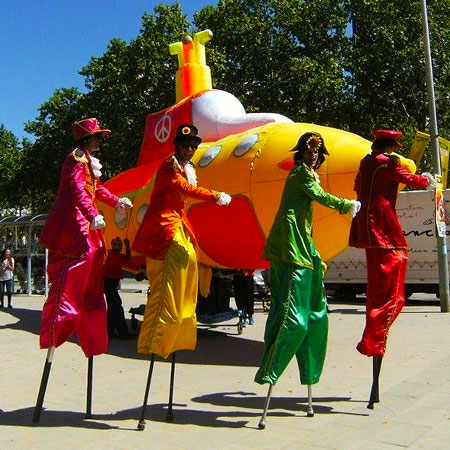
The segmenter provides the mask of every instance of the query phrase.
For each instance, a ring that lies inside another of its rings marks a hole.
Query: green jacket
[[[338,210],[342,214],[348,212],[351,202],[343,198],[336,197],[324,191],[316,180],[313,172],[303,164],[292,169],[286,181],[280,206],[270,232],[263,255],[265,259],[291,262],[313,269],[312,255],[317,253],[312,238],[312,202],[316,201],[322,205]]]

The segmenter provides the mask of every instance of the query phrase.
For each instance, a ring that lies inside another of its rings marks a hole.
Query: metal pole
[[[426,75],[428,99],[428,105],[430,120],[430,131],[434,174],[441,175],[441,163],[439,147],[438,132],[435,99],[433,72],[431,54],[426,0],[421,0],[422,6],[422,15],[424,42],[424,48],[426,67]],[[436,233],[438,260],[439,274],[439,292],[441,312],[450,312],[449,293],[448,259],[447,258],[447,245],[445,236],[441,237]]]
[[[271,384],[270,383],[267,395],[265,401],[263,412],[263,414],[258,425],[259,430],[260,429],[265,429],[266,425],[266,417],[272,393],[273,385]]]
[[[314,417],[314,412],[312,404],[312,386],[310,385],[307,386],[308,390],[308,404],[307,413],[307,417]]]
[[[32,267],[31,261],[32,257],[31,246],[31,224],[28,228],[27,249],[27,295],[30,296],[32,292],[31,280],[32,278]]]

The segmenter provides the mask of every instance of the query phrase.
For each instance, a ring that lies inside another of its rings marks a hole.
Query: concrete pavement
[[[85,420],[87,361],[74,339],[56,350],[40,422],[37,426],[31,422],[46,353],[38,348],[39,321],[44,298],[40,296],[17,296],[13,299],[14,309],[0,309],[0,341],[2,352],[0,387],[0,449],[7,449],[182,449],[322,449],[369,450],[406,448],[411,449],[449,449],[450,443],[450,315],[441,313],[437,302],[414,302],[405,308],[391,330],[381,373],[381,401],[372,411],[366,408],[372,373],[371,359],[362,356],[354,349],[364,326],[364,304],[331,303],[330,328],[327,358],[321,382],[313,388],[315,417],[306,418],[307,388],[300,385],[296,363],[292,362],[274,389],[265,431],[259,430],[258,425],[267,389],[252,382],[262,353],[265,314],[258,303],[255,326],[248,326],[240,336],[233,321],[216,329],[199,328],[197,349],[193,352],[178,352],[174,396],[174,422],[165,422],[169,387],[170,361],[156,360],[148,405],[146,430],[137,432],[136,427],[140,415],[149,363],[147,358],[136,354],[135,341],[112,340],[107,354],[94,358],[93,419]],[[125,310],[145,302],[144,293],[123,292]]]

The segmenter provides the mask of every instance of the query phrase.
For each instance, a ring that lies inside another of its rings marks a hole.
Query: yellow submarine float
[[[230,93],[212,88],[210,69],[206,64],[205,43],[211,39],[212,31],[206,30],[195,34],[193,38],[186,36],[179,42],[170,45],[170,53],[178,57],[179,68],[176,74],[176,104],[158,112],[148,115],[140,154],[136,166],[109,180],[105,185],[115,194],[129,197],[135,206],[126,215],[103,204],[99,206],[107,224],[106,239],[108,247],[114,237],[128,238],[132,242],[147,209],[153,184],[153,178],[161,162],[173,152],[173,140],[178,124],[191,123],[196,125],[203,140],[193,159],[196,166],[199,185],[228,193],[234,198],[227,208],[191,199],[188,204],[187,213],[199,245],[198,258],[200,263],[213,267],[244,268],[252,269],[268,267],[268,262],[262,258],[262,251],[279,205],[286,177],[293,166],[293,155],[290,151],[304,132],[317,131],[323,136],[330,154],[318,171],[323,189],[337,196],[355,198],[353,184],[362,157],[370,151],[370,142],[357,135],[338,129],[306,123],[296,123],[280,114],[262,113],[247,113],[239,100]],[[351,217],[315,204],[313,230],[315,243],[324,260],[330,259],[346,248]]]

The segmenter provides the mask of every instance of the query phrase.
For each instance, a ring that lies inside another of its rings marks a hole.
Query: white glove
[[[434,190],[436,186],[436,181],[432,174],[428,172],[425,172],[421,175],[427,178],[429,182],[427,188],[429,190]]]
[[[230,195],[224,192],[221,192],[219,197],[216,201],[216,203],[220,206],[228,206],[230,203],[232,199]]]
[[[123,198],[119,198],[118,203],[117,201],[116,208],[117,208],[122,212],[124,212],[132,208],[133,206],[132,202],[127,198],[125,197],[121,197]]]
[[[361,207],[361,203],[359,201],[355,200],[351,200],[351,205],[348,211],[349,214],[353,217],[357,216],[356,215],[359,211]]]
[[[100,229],[105,228],[106,224],[104,220],[104,218],[101,214],[97,214],[99,215],[95,216],[90,225],[90,229]]]

